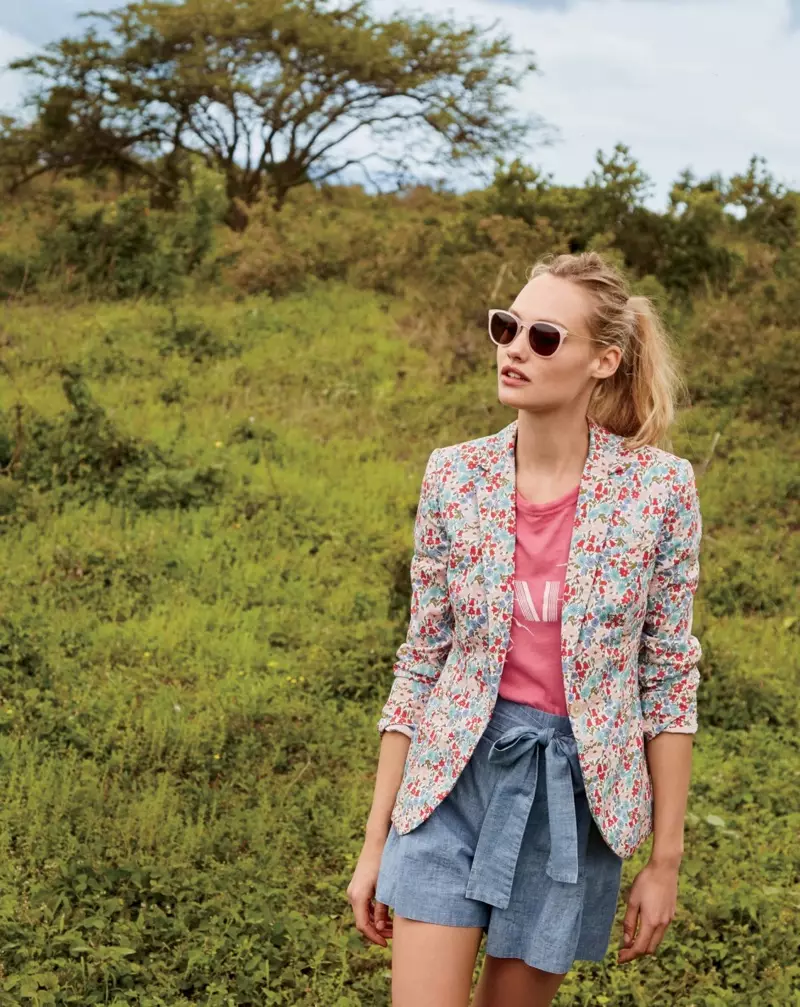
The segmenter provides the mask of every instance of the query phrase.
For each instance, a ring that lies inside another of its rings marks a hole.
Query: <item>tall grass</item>
[[[492,432],[514,417],[497,404],[493,353],[467,308],[451,332],[420,311],[422,293],[376,288],[346,270],[334,279],[304,276],[300,289],[243,294],[223,285],[146,298],[23,297],[9,302],[3,320],[3,369],[0,378],[0,524],[4,561],[0,597],[0,1004],[277,1005],[344,1007],[389,1004],[388,952],[361,941],[344,894],[362,842],[378,749],[377,720],[406,623],[412,523],[424,461],[431,448]],[[689,371],[693,405],[681,415],[674,446],[697,466],[704,519],[703,564],[694,625],[704,645],[700,713],[678,912],[656,957],[617,968],[612,944],[606,963],[579,965],[563,984],[558,1003],[706,1007],[745,1003],[800,1005],[798,950],[798,799],[797,446],[786,414],[795,408],[791,285],[757,274],[744,292],[714,290],[668,307]],[[473,307],[491,296],[497,270],[487,268],[471,294]],[[644,849],[624,867],[623,895],[647,855]]]

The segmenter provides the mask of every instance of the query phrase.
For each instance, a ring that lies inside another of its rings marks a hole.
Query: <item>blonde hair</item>
[[[633,450],[648,444],[670,450],[669,430],[675,418],[679,396],[688,400],[688,392],[672,342],[652,301],[646,296],[631,295],[626,278],[614,265],[597,252],[542,257],[530,270],[529,280],[546,273],[572,281],[591,293],[595,307],[588,320],[589,330],[597,346],[617,345],[622,352],[622,359],[614,374],[597,382],[587,409],[592,419],[625,438],[627,446]]]

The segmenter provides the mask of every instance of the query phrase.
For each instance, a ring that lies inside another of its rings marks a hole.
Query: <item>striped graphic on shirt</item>
[[[529,585],[525,580],[514,580],[514,587],[515,596],[521,613],[524,619],[531,622],[560,622],[560,602],[559,591],[563,584],[559,581],[546,581],[543,594],[542,613],[541,618],[533,600]]]
[[[559,599],[559,582],[546,581],[543,602],[543,618],[545,622],[553,622],[559,620],[559,613],[558,609]]]
[[[524,581],[518,580],[515,583],[515,591],[518,603],[523,616],[528,621],[541,621],[535,607],[528,584]]]

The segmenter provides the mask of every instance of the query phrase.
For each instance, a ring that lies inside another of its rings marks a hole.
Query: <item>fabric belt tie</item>
[[[493,742],[488,755],[488,761],[510,768],[495,787],[479,834],[465,895],[503,909],[508,907],[518,856],[537,788],[540,745],[544,749],[550,836],[550,851],[545,873],[555,881],[578,883],[578,850],[573,778],[570,765],[570,754],[576,751],[574,737],[568,734],[556,735],[553,728],[541,728],[519,725],[505,732]]]

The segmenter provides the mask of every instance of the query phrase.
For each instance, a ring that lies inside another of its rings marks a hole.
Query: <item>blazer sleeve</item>
[[[644,723],[644,737],[647,742],[662,732],[695,733],[698,729],[696,696],[700,678],[697,666],[702,654],[701,642],[692,634],[693,602],[699,580],[699,558],[702,522],[693,467],[687,459],[680,459],[684,463],[675,478],[664,516],[653,575],[649,586],[646,613],[641,636],[638,670],[639,687]]]
[[[413,729],[411,726],[392,723],[385,728],[386,731],[392,732],[392,731],[404,734],[409,738],[413,738]]]
[[[414,529],[414,551],[410,567],[411,590],[410,616],[406,638],[397,652],[393,668],[394,680],[377,726],[380,734],[391,725],[406,726],[409,736],[445,663],[453,642],[454,618],[448,596],[447,579],[449,544],[439,503],[439,464],[441,449],[434,449],[428,460],[422,482]]]

